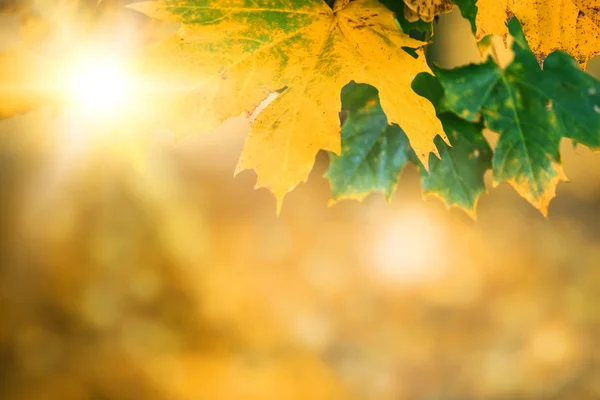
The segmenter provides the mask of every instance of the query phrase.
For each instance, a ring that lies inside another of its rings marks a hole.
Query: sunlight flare
[[[123,61],[115,56],[98,56],[86,57],[73,64],[75,67],[69,74],[66,86],[69,100],[82,117],[100,120],[114,117],[123,113],[132,100],[134,90],[132,77],[128,73],[127,69]]]

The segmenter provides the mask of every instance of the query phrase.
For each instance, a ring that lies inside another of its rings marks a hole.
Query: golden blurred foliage
[[[0,121],[0,400],[93,399],[201,400],[210,399],[600,399],[600,355],[596,344],[600,328],[600,155],[563,142],[565,170],[572,183],[561,184],[547,220],[504,184],[481,199],[476,224],[458,210],[447,211],[438,200],[421,200],[417,171],[404,172],[391,205],[374,195],[363,203],[343,202],[328,209],[329,185],[323,177],[327,156],[321,154],[309,181],[290,194],[279,218],[275,214],[275,201],[266,190],[253,190],[254,175],[248,171],[234,179],[232,174],[249,127],[244,119],[231,119],[210,135],[191,137],[173,147],[166,131],[145,142],[89,140],[91,128],[49,107]],[[128,148],[143,146],[144,162]]]

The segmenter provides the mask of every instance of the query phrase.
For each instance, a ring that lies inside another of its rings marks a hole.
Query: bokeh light
[[[401,215],[392,218],[383,226],[378,227],[377,233],[372,238],[372,248],[373,266],[376,272],[383,279],[398,284],[408,285],[429,282],[441,278],[444,272],[446,259],[444,255],[448,252],[444,247],[445,239],[442,225],[420,207],[415,206],[414,209],[405,210]]]

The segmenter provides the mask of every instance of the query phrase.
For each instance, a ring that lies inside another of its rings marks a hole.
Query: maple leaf
[[[444,202],[448,208],[453,207],[459,207],[468,213],[472,218],[476,220],[476,208],[479,197],[486,192],[484,177],[486,171],[491,168],[492,151],[482,133],[483,124],[475,124],[467,122],[452,114],[439,115],[450,141],[451,147],[437,136],[434,141],[440,153],[440,158],[430,155],[428,172],[425,168],[420,168],[421,178],[421,183],[424,195],[436,197]]]
[[[389,201],[398,180],[399,175],[408,162],[416,157],[404,132],[396,125],[390,125],[381,107],[377,89],[369,85],[352,82],[343,88],[341,93],[342,103],[342,110],[348,114],[346,121],[342,124],[341,139],[341,155],[330,154],[330,164],[325,176],[330,180],[333,200],[350,199],[361,200],[372,192],[377,191],[382,192]]]
[[[541,63],[553,50],[562,50],[573,56],[584,69],[588,61],[600,52],[600,0],[478,0],[477,29],[477,38],[480,39],[489,34],[495,34],[506,38],[507,34],[506,21],[514,15],[521,21],[525,35],[530,47],[537,58]]]
[[[484,179],[485,172],[491,168],[492,158],[492,151],[490,147],[482,133],[483,124],[468,122],[451,113],[447,109],[440,82],[434,76],[421,72],[413,82],[413,87],[416,92],[427,98],[434,104],[445,131],[450,141],[451,147],[438,137],[434,138],[441,158],[430,155],[428,171],[420,165],[421,183],[424,195],[437,197],[445,203],[447,207],[459,207],[468,213],[475,220],[478,198],[486,191]]]
[[[410,38],[399,29],[390,10],[376,0],[355,0],[342,7],[338,1],[335,12],[320,0],[165,0],[134,4],[130,7],[150,16],[183,23],[180,39],[168,41],[162,49],[155,49],[158,58],[168,56],[169,62],[163,61],[163,68],[179,68],[185,71],[188,93],[176,108],[188,110],[173,119],[185,121],[192,115],[195,119],[194,133],[211,129],[228,117],[252,112],[270,92],[286,89],[256,118],[236,170],[254,169],[258,176],[257,187],[267,187],[274,193],[279,206],[285,194],[307,178],[314,162],[315,154],[321,149],[338,153],[340,149],[340,130],[338,118],[340,89],[351,80],[376,86],[380,91],[381,105],[390,121],[402,126],[420,158],[426,162],[428,153],[436,150],[432,139],[438,134],[443,134],[443,129],[430,102],[414,93],[409,85],[417,73],[429,70],[423,55],[415,59],[404,51],[403,47],[418,48],[425,43]]]
[[[600,82],[582,71],[571,57],[560,51],[553,52],[546,58],[543,72],[527,44],[519,21],[515,18],[507,25],[514,40],[513,45],[514,59],[505,70],[500,69],[490,57],[484,64],[466,66],[450,70],[435,69],[435,73],[443,86],[446,105],[456,113],[469,120],[476,120],[481,112],[488,128],[500,134],[493,160],[494,185],[508,181],[517,192],[546,215],[549,203],[555,195],[555,189],[558,182],[566,179],[560,163],[559,142],[562,137],[570,138],[593,149],[600,149]]]
[[[380,106],[377,89],[368,85],[351,83],[342,90],[342,107],[347,116],[342,128],[342,150],[340,155],[331,154],[329,167],[325,175],[330,180],[333,200],[350,199],[361,200],[372,192],[382,192],[389,201],[399,176],[406,165],[411,162],[419,166],[424,197],[432,195],[440,199],[449,207],[455,206],[465,210],[474,220],[477,200],[485,191],[484,174],[491,166],[492,151],[482,133],[482,123],[472,123],[461,119],[448,111],[443,100],[443,90],[438,80],[430,74],[421,73],[414,80],[412,86],[415,92],[430,100],[435,107],[452,146],[447,145],[438,135],[434,140],[441,157],[430,154],[428,171],[417,158],[404,132],[396,125],[389,125],[387,119]]]

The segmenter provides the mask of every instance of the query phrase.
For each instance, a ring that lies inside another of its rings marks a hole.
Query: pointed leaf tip
[[[600,101],[595,92],[600,88],[599,81],[580,70],[571,57],[559,51],[549,55],[542,72],[524,37],[518,19],[512,19],[508,25],[514,36],[514,60],[502,71],[490,60],[478,65],[471,65],[451,70],[435,70],[444,89],[447,103],[457,115],[481,113],[488,129],[500,134],[493,158],[494,185],[505,182],[511,184],[519,194],[546,215],[550,201],[555,195],[557,183],[566,179],[560,163],[559,145],[561,138],[568,137],[593,148],[600,145],[600,120],[590,105]]]

